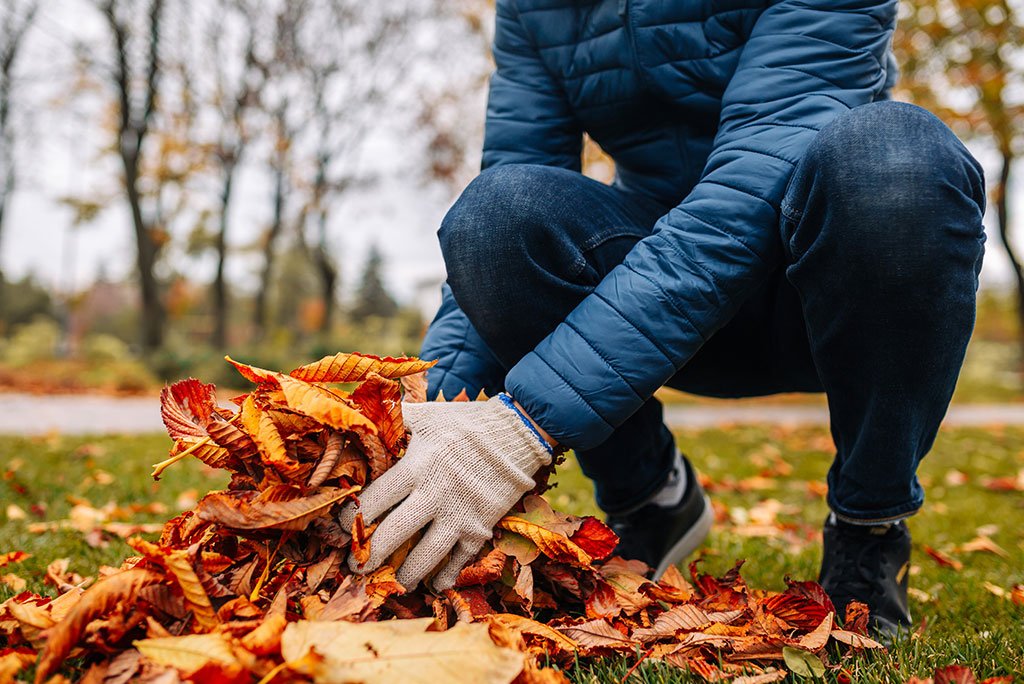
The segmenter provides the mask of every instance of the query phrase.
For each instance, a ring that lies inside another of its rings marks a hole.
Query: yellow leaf
[[[292,377],[308,382],[322,382],[331,383],[358,382],[366,379],[373,372],[385,378],[392,379],[423,372],[435,365],[437,361],[425,361],[410,357],[381,357],[353,352],[354,353],[341,353],[325,357],[314,363],[302,366],[289,373]]]
[[[563,562],[581,566],[588,566],[592,561],[591,556],[579,546],[569,540],[567,536],[549,530],[537,524],[516,516],[507,516],[500,520],[497,526],[502,529],[521,535],[534,543],[544,555],[558,562]]]
[[[198,624],[205,630],[209,630],[216,626],[219,622],[208,596],[191,564],[187,551],[179,550],[167,554],[164,559],[164,563],[167,568],[175,577],[182,590],[187,605],[192,611]]]
[[[512,682],[524,668],[524,654],[494,645],[484,624],[459,624],[445,632],[425,631],[434,621],[432,617],[372,623],[320,622],[303,621],[289,624],[282,637],[281,653],[294,671],[312,677],[317,684],[342,684],[359,682],[363,684],[453,684],[467,682],[478,684],[506,684]],[[321,657],[307,658],[311,651]]]
[[[293,410],[339,430],[351,430],[355,428],[361,428],[373,434],[378,431],[374,423],[338,396],[326,388],[283,376],[279,380],[288,406]]]
[[[133,645],[147,658],[161,665],[173,667],[187,674],[195,672],[208,663],[233,664],[237,663],[230,642],[223,634],[200,634],[174,637],[153,638],[134,641]]]

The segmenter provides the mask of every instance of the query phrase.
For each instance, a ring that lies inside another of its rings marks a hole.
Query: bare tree
[[[212,19],[204,37],[210,61],[192,66],[199,72],[213,75],[209,103],[216,114],[216,138],[211,147],[211,155],[218,182],[217,229],[214,240],[217,262],[212,288],[214,322],[211,341],[214,346],[223,347],[227,342],[228,290],[225,273],[228,250],[229,212],[233,198],[236,176],[245,153],[256,132],[256,127],[252,119],[258,107],[260,95],[267,79],[269,66],[257,56],[257,35],[266,13],[261,4],[242,0],[218,0],[213,7]],[[239,32],[239,54],[228,54],[229,37],[232,32]]]
[[[15,65],[23,44],[25,35],[33,20],[38,9],[38,1],[19,2],[18,0],[6,0],[0,7],[0,238],[2,238],[6,208],[16,182],[15,149],[15,129],[11,118],[15,97]]]
[[[98,6],[104,18],[113,43],[113,64],[108,73],[109,81],[117,95],[118,115],[116,135],[118,155],[122,164],[124,189],[130,208],[136,243],[136,266],[141,298],[141,342],[144,350],[158,349],[164,342],[166,314],[155,271],[158,256],[162,243],[154,217],[144,214],[140,181],[143,148],[151,131],[162,74],[160,53],[165,5],[165,0],[98,0]]]

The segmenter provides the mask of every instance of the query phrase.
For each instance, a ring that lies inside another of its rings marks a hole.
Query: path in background
[[[21,394],[0,394],[0,435],[41,435],[53,432],[64,434],[143,434],[163,431],[156,397],[123,398],[94,395],[65,395],[45,396]],[[731,423],[822,424],[828,421],[827,407],[819,406],[765,405],[737,405],[724,403],[720,405],[668,405],[665,409],[666,422],[673,428],[705,428]],[[943,424],[949,426],[1007,424],[1024,425],[1024,404],[953,405]]]

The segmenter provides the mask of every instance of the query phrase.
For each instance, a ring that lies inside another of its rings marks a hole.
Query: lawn
[[[1013,477],[1024,468],[1024,429],[995,427],[944,431],[921,471],[930,497],[924,511],[911,522],[915,541],[911,605],[920,635],[885,654],[859,660],[852,665],[853,681],[903,682],[910,676],[929,676],[934,668],[953,663],[969,664],[980,677],[1011,675],[1024,679],[1024,608],[991,592],[1024,582],[1024,499],[1019,492],[996,492],[984,486],[993,477]],[[223,479],[194,460],[174,466],[158,484],[149,479],[150,464],[162,457],[169,443],[165,437],[0,439],[0,500],[6,510],[0,526],[0,552],[20,550],[33,554],[29,560],[5,567],[0,574],[13,573],[27,580],[29,590],[53,591],[40,582],[50,561],[69,557],[72,571],[93,575],[101,564],[115,565],[131,551],[118,539],[88,538],[72,528],[33,532],[32,523],[88,517],[93,509],[115,502],[114,514],[135,522],[162,522],[207,490],[221,486]],[[722,573],[737,559],[747,559],[743,574],[751,586],[781,589],[786,573],[797,579],[814,579],[819,561],[818,530],[826,512],[821,484],[828,465],[831,442],[824,427],[787,429],[764,426],[735,426],[730,428],[678,433],[679,442],[708,480],[720,520],[705,552],[704,567]],[[564,465],[558,486],[548,495],[555,507],[578,514],[596,514],[588,484],[572,461]],[[630,663],[604,663],[573,671],[577,682],[621,681]],[[685,673],[652,663],[636,669],[630,681],[665,682],[696,681]],[[980,528],[1006,555],[957,549],[978,537]],[[959,570],[942,566],[923,551],[926,545],[950,554],[964,566]],[[15,592],[0,583],[0,602]]]

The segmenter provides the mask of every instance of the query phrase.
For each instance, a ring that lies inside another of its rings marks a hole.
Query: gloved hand
[[[358,506],[350,504],[341,512],[340,523],[349,530],[359,512],[367,525],[397,505],[380,523],[371,536],[369,560],[361,568],[350,555],[349,566],[355,572],[371,572],[417,532],[429,524],[429,528],[408,555],[396,574],[399,582],[410,590],[452,552],[451,558],[433,579],[434,589],[450,589],[461,570],[492,535],[492,528],[522,496],[536,485],[532,477],[541,466],[551,463],[552,450],[505,393],[484,402],[446,402],[402,403],[404,421],[412,433],[405,455],[360,495]]]

